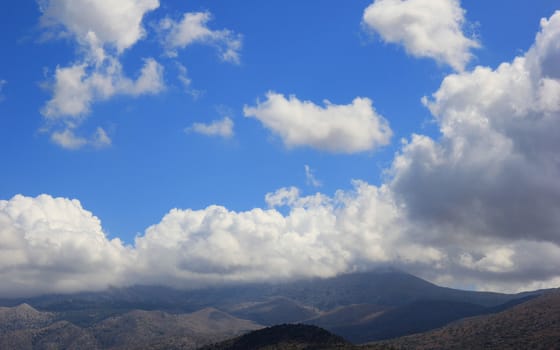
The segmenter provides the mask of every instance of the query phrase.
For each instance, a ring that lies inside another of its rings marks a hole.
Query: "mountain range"
[[[70,295],[47,295],[30,298],[0,300],[0,344],[0,348],[21,349],[45,348],[44,344],[64,344],[63,348],[98,349],[138,349],[142,348],[163,349],[191,349],[253,330],[275,325],[302,323],[323,328],[355,344],[385,340],[433,330],[468,317],[496,314],[532,300],[548,291],[537,291],[518,294],[506,294],[457,290],[438,286],[404,272],[392,269],[386,269],[341,275],[331,278],[293,281],[271,284],[234,285],[185,291],[155,286],[136,286],[125,288],[112,288],[102,292],[79,293]]]

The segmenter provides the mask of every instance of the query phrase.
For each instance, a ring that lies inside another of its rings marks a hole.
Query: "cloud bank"
[[[294,96],[286,97],[280,93],[268,92],[264,102],[257,101],[257,105],[253,107],[245,106],[244,111],[245,116],[255,118],[261,122],[265,127],[280,137],[285,145],[290,148],[306,146],[333,153],[354,153],[372,150],[389,143],[392,133],[387,121],[375,111],[371,99],[357,97],[349,105],[336,105],[325,100],[325,107],[317,105],[310,101],[302,101]]]
[[[385,42],[402,45],[411,56],[431,58],[441,63],[447,64],[457,71],[463,71],[466,65],[472,58],[471,50],[480,46],[476,40],[466,37],[463,31],[465,23],[465,10],[461,8],[459,0],[376,0],[364,11],[363,18],[364,27],[378,34]]]

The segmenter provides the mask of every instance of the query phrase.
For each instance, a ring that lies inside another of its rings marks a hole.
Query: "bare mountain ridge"
[[[174,315],[159,311],[134,310],[121,315],[110,317],[89,327],[80,327],[68,321],[58,320],[53,313],[37,311],[28,305],[22,305],[17,307],[0,309],[0,317],[4,316],[0,325],[0,349],[74,349],[87,350],[110,349],[116,350],[135,349],[194,349],[206,344],[248,332],[263,327],[250,321],[238,319],[228,314],[212,308],[203,309],[191,314]]]

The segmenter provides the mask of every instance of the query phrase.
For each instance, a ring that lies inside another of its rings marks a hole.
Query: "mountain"
[[[560,292],[551,292],[496,314],[465,319],[433,331],[401,338],[384,343],[399,349],[558,349],[560,342]]]
[[[288,325],[284,324],[266,328],[248,333],[237,338],[203,347],[201,350],[245,350],[249,349],[253,350],[308,349],[322,349],[326,350],[333,349],[354,349],[353,345],[345,341],[344,339],[316,326],[304,325]]]
[[[81,327],[64,320],[58,320],[55,314],[47,312],[40,312],[25,304],[16,307],[0,309],[0,349],[74,349],[87,350],[110,349],[116,350],[135,349],[195,349],[203,345],[220,340],[226,339],[263,327],[250,321],[239,319],[215,309],[204,309],[193,313],[176,315],[157,311],[146,311],[136,310],[121,315],[110,317],[89,327]]]
[[[25,303],[15,307],[0,307],[0,335],[3,334],[14,331],[26,329],[36,329],[41,328],[53,322],[55,318],[54,313],[43,312],[39,312],[29,305]]]
[[[318,278],[277,283],[243,284],[181,291],[170,288],[154,286],[137,286],[125,288],[112,288],[102,292],[77,293],[70,295],[50,295],[18,300],[0,300],[0,305],[15,305],[19,302],[44,312],[57,321],[65,321],[96,334],[96,339],[106,345],[120,336],[110,331],[135,320],[137,326],[121,329],[128,334],[139,334],[129,340],[140,340],[145,333],[152,338],[162,339],[167,336],[175,339],[177,333],[185,331],[187,321],[184,315],[202,312],[225,320],[229,317],[236,318],[235,324],[241,325],[239,319],[251,321],[253,325],[269,326],[285,323],[303,323],[319,326],[357,343],[363,343],[427,331],[466,317],[499,312],[542,293],[541,291],[513,295],[496,293],[464,291],[441,287],[409,274],[393,269],[385,269],[374,271],[346,274],[330,278]],[[223,332],[224,337],[241,330],[230,325],[232,333]],[[26,328],[39,328],[45,325],[39,322]],[[103,327],[112,321],[113,327]],[[102,334],[112,334],[108,338]]]
[[[299,304],[323,310],[331,310],[341,306],[357,304],[370,304],[390,306],[404,305],[419,300],[443,300],[465,302],[486,306],[496,306],[525,295],[512,295],[497,293],[464,291],[441,287],[404,272],[393,269],[383,269],[373,271],[344,274],[329,278],[316,278],[276,283],[242,284],[181,291],[166,287],[150,286],[136,286],[125,288],[114,288],[101,292],[78,293],[69,295],[49,295],[22,299],[0,300],[0,305],[11,306],[26,303],[40,310],[60,312],[70,312],[80,310],[96,310],[103,309],[118,312],[137,309],[177,312],[191,312],[207,307],[216,307],[222,309],[230,308],[246,302],[264,302],[276,297],[287,298]]]
[[[465,291],[442,287],[436,285],[412,275],[395,269],[382,269],[372,271],[347,274],[340,275],[336,277],[322,279],[318,278],[293,282],[277,286],[273,293],[287,297],[306,305],[310,305],[325,310],[330,310],[337,307],[355,304],[371,304],[389,306],[400,306],[421,300],[442,300],[472,303],[484,306],[496,306],[518,298],[524,295],[511,295],[498,293]]]

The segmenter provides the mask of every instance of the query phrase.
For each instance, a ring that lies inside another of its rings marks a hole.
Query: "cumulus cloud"
[[[186,287],[188,281],[200,284],[247,281],[270,281],[302,277],[321,276],[325,277],[399,259],[420,264],[435,264],[443,256],[434,250],[420,249],[413,244],[401,241],[397,229],[395,208],[388,199],[386,190],[356,181],[354,191],[340,192],[332,198],[322,195],[301,197],[296,189],[282,189],[267,196],[269,204],[287,206],[288,213],[284,215],[275,209],[255,209],[244,212],[234,212],[220,206],[211,206],[202,210],[172,210],[157,224],[147,229],[145,235],[137,238],[135,243],[138,259],[138,270],[149,283],[171,283],[175,286]]]
[[[136,238],[134,247],[125,247],[118,239],[108,240],[102,230],[99,219],[83,209],[78,201],[44,195],[34,198],[19,195],[7,201],[0,201],[0,274],[4,281],[11,281],[0,286],[0,295],[19,295],[24,289],[30,293],[63,292],[103,288],[109,285],[125,285],[135,283],[155,283],[185,288],[198,287],[209,284],[240,281],[267,281],[312,276],[332,276],[338,273],[362,267],[366,263],[388,261],[394,254],[393,239],[387,236],[395,216],[394,207],[384,198],[387,194],[384,190],[356,181],[354,191],[339,192],[335,198],[318,195],[303,198],[297,192],[287,201],[279,199],[290,189],[283,189],[266,197],[273,204],[279,200],[290,208],[286,216],[275,209],[255,209],[244,212],[234,212],[220,206],[213,206],[200,210],[171,210],[159,223],[148,228],[145,234]]]
[[[146,35],[141,23],[145,14],[159,8],[159,0],[120,0],[116,2],[110,2],[103,0],[38,0],[42,14],[42,25],[64,34],[72,36],[85,45],[92,32],[102,44],[109,44],[121,52],[129,48]]]
[[[9,200],[0,200],[0,277],[5,282],[0,285],[0,295],[5,296],[21,296],[42,293],[62,293],[83,290],[98,290],[122,283],[122,273],[128,269],[130,255],[127,248],[117,239],[109,240],[103,233],[99,219],[90,212],[83,209],[79,201],[42,195],[34,198],[18,195]]]
[[[371,99],[358,97],[349,105],[336,105],[325,100],[325,107],[317,105],[310,101],[302,101],[294,96],[284,97],[286,96],[269,91],[264,102],[257,101],[257,105],[253,107],[244,106],[244,116],[256,118],[267,128],[279,136],[288,148],[306,146],[333,153],[354,153],[372,150],[389,143],[392,133],[387,121],[374,110]]]
[[[377,32],[385,42],[402,45],[409,54],[416,57],[423,57],[432,58],[441,63],[446,63],[458,71],[463,71],[466,65],[472,57],[471,50],[480,46],[476,40],[466,37],[463,31],[465,23],[465,10],[461,8],[459,0],[375,0],[363,13],[363,22],[367,29]]]
[[[195,12],[193,13],[185,13],[180,21],[176,21],[168,17],[160,21],[159,28],[164,34],[163,44],[169,56],[177,56],[177,50],[182,49],[194,44],[202,44],[214,46],[218,50],[221,60],[237,64],[240,60],[240,52],[242,45],[242,36],[227,29],[217,30],[210,29],[206,24],[213,18],[209,12]]]
[[[41,21],[44,27],[60,35],[70,37],[77,43],[79,58],[76,63],[65,67],[57,67],[52,81],[48,84],[53,96],[40,111],[48,121],[50,127],[54,124],[63,124],[66,130],[62,132],[54,131],[51,135],[52,140],[63,146],[78,148],[88,142],[83,139],[74,136],[72,131],[84,120],[91,110],[91,106],[94,102],[107,100],[117,95],[137,96],[160,93],[164,88],[163,67],[152,58],[146,59],[136,79],[130,79],[124,75],[122,65],[119,59],[120,54],[144,37],[145,31],[142,26],[142,19],[146,13],[159,7],[159,0],[127,0],[111,3],[100,0],[89,1],[83,0],[72,1],[66,0],[46,0],[38,2],[42,13]],[[108,145],[106,134],[100,138],[101,144]]]
[[[215,120],[208,124],[200,123],[195,123],[184,131],[189,132],[193,132],[208,136],[217,136],[225,138],[229,138],[233,136],[234,132],[233,130],[234,124],[232,120],[228,116],[220,120]]]
[[[555,256],[560,248],[560,184],[557,180],[560,176],[559,138],[560,128],[560,79],[555,62],[560,61],[560,51],[557,44],[560,40],[560,12],[556,12],[550,19],[543,20],[534,45],[523,55],[494,69],[478,67],[472,71],[446,77],[437,92],[424,100],[440,127],[442,137],[438,140],[419,135],[413,136],[396,158],[389,172],[392,178],[389,186],[397,200],[405,209],[406,218],[417,225],[418,230],[428,233],[420,236],[425,243],[437,245],[459,257],[457,265],[477,271],[476,277],[488,279],[490,284],[506,278],[529,283],[558,277],[558,260]]]
[[[128,78],[123,75],[121,63],[114,59],[109,59],[91,73],[87,64],[80,64],[56,69],[53,86],[52,85],[53,97],[42,109],[42,114],[48,119],[67,119],[77,122],[90,112],[91,104],[95,101],[106,100],[116,95],[126,95],[137,96],[145,94],[156,94],[164,89],[163,76],[163,67],[153,59],[147,59],[137,79],[133,80]]]

